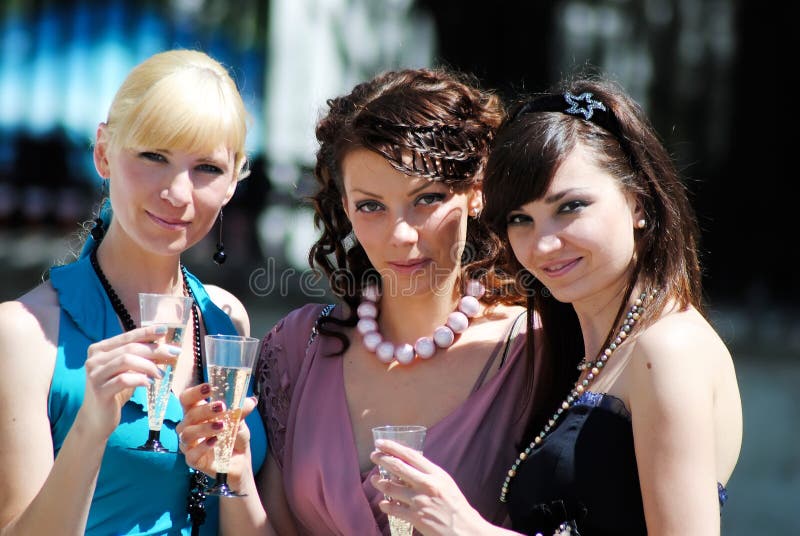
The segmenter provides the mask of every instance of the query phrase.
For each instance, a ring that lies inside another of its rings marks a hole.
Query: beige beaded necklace
[[[579,380],[566,398],[541,431],[534,439],[519,455],[508,471],[501,489],[500,499],[503,503],[507,502],[507,495],[510,482],[514,477],[520,465],[524,462],[534,449],[541,444],[543,440],[554,427],[560,416],[572,406],[598,376],[609,358],[614,352],[626,339],[644,310],[645,306],[645,300],[651,299],[657,294],[658,290],[654,290],[649,295],[645,292],[636,300],[627,315],[616,337],[599,355],[585,379]],[[579,366],[579,370],[589,369],[589,366]]]

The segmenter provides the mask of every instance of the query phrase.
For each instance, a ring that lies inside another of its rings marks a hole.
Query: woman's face
[[[596,165],[590,152],[579,143],[557,170],[550,186],[541,199],[529,202],[510,212],[507,218],[507,233],[513,252],[521,264],[547,287],[554,297],[560,301],[569,303],[590,299],[608,299],[623,288],[627,281],[634,254],[634,223],[642,216],[634,200],[620,189],[618,180]]]
[[[198,242],[208,233],[220,209],[234,193],[236,182],[234,155],[223,143],[208,152],[189,152],[181,150],[152,147],[140,147],[112,150],[107,145],[98,143],[95,153],[98,170],[110,179],[110,196],[114,213],[114,220],[132,240],[145,250],[162,255],[176,255]]]
[[[449,289],[461,266],[460,260],[466,239],[468,210],[482,209],[480,192],[476,187],[464,193],[457,193],[442,183],[406,175],[395,169],[379,154],[365,149],[356,149],[349,152],[344,159],[342,167],[344,183],[343,203],[357,239],[364,249],[372,265],[382,275],[384,294],[396,292],[407,295],[423,292]]]

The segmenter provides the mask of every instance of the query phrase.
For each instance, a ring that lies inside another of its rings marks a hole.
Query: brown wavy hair
[[[342,342],[341,355],[349,346],[349,339],[330,325],[354,326],[356,322],[355,310],[363,288],[368,282],[377,284],[381,281],[360,244],[348,248],[342,243],[353,229],[342,204],[343,191],[342,161],[351,150],[362,148],[378,153],[393,167],[404,174],[442,182],[461,192],[482,181],[485,166],[496,130],[504,118],[504,109],[498,96],[479,88],[477,83],[465,74],[441,68],[389,71],[356,86],[349,94],[328,100],[328,113],[317,123],[316,136],[319,143],[315,173],[319,189],[310,200],[315,211],[315,224],[323,232],[309,252],[309,265],[325,272],[333,293],[349,306],[349,316],[344,319],[325,317],[318,326],[321,333],[335,337]],[[473,261],[496,257],[502,245],[481,220],[469,218],[466,244],[462,258],[462,277],[492,278],[491,269],[482,265],[479,271],[469,269]],[[491,295],[486,300],[491,303],[501,299]]]
[[[508,119],[501,128],[487,166],[484,184],[484,216],[503,241],[507,243],[507,216],[513,210],[545,194],[558,168],[578,143],[588,148],[595,158],[595,162],[618,180],[623,190],[634,195],[642,206],[647,227],[635,231],[635,257],[622,302],[614,322],[615,330],[625,313],[633,290],[638,285],[647,290],[660,289],[637,323],[638,329],[651,323],[661,315],[669,302],[682,309],[691,305],[702,312],[701,271],[697,251],[699,229],[686,189],[668,152],[640,106],[618,85],[599,76],[567,79],[550,94],[569,92],[576,96],[588,91],[608,108],[606,128],[581,116],[549,111],[525,113],[536,97],[520,102],[511,108]],[[509,245],[499,263],[507,273],[516,275],[526,291],[529,311],[540,315],[542,328],[537,336],[543,360],[537,369],[538,378],[534,378],[533,347],[533,330],[529,328],[527,381],[532,398],[533,412],[526,436],[538,432],[569,390],[576,377],[576,364],[584,354],[580,325],[571,304],[558,302],[511,254]],[[608,335],[603,348],[608,345],[614,335],[612,330]]]

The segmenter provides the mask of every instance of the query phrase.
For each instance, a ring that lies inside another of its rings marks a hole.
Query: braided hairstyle
[[[322,270],[328,278],[332,292],[349,306],[349,316],[343,320],[329,316],[320,320],[319,332],[338,338],[343,344],[337,355],[349,348],[348,338],[330,326],[354,326],[357,320],[355,311],[365,284],[379,284],[380,279],[361,246],[346,247],[342,241],[353,231],[342,202],[344,190],[342,164],[346,155],[354,149],[367,149],[380,155],[395,169],[407,175],[441,182],[462,193],[482,181],[483,172],[496,129],[504,118],[503,108],[498,96],[482,90],[464,74],[441,69],[413,69],[385,72],[366,82],[357,85],[349,94],[328,100],[328,113],[318,123],[315,134],[319,143],[315,173],[319,188],[316,194],[310,199],[315,211],[315,224],[323,232],[309,252],[309,264]],[[462,258],[462,278],[466,271],[472,277],[491,278],[490,270],[482,267],[479,275],[470,271],[470,262],[495,257],[501,243],[480,220],[469,218],[466,244]]]

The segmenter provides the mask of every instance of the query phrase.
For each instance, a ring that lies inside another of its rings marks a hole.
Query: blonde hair
[[[193,152],[214,150],[222,141],[234,154],[235,169],[239,179],[246,177],[245,141],[249,117],[237,87],[226,68],[203,52],[190,50],[172,50],[155,54],[135,67],[129,74],[117,92],[111,105],[106,123],[105,136],[110,147],[118,149],[142,146],[179,149]]]

